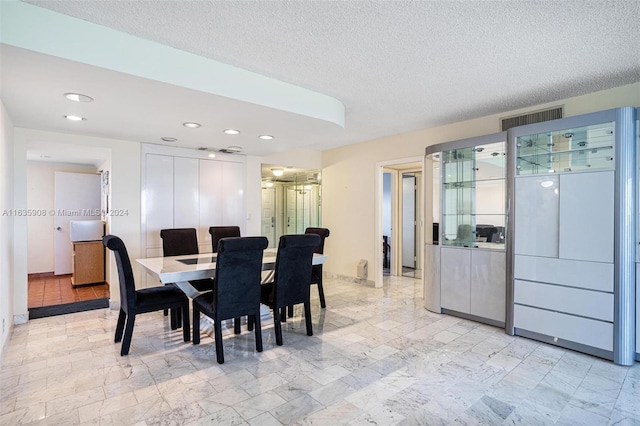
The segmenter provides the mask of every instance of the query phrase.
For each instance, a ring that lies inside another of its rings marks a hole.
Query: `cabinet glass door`
[[[601,169],[612,169],[614,165],[614,122],[609,122],[569,129],[539,133],[517,137],[516,145],[517,151],[516,170],[517,175],[553,173]]]
[[[441,234],[443,245],[465,247],[476,247],[504,249],[505,205],[505,173],[506,169],[505,156],[505,142],[498,142],[442,152],[443,168],[443,194],[442,225]]]

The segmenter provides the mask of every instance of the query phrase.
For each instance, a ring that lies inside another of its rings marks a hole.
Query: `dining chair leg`
[[[188,302],[186,305],[181,308],[182,315],[182,319],[183,337],[184,342],[189,342],[191,339],[190,334],[189,311],[189,307]]]
[[[326,308],[325,298],[323,288],[322,278],[320,276],[320,278],[317,283],[319,296],[321,308]]]
[[[122,308],[121,308],[119,312],[118,320],[117,321],[114,343],[119,343],[122,339],[126,317],[126,314]]]
[[[236,334],[236,335],[241,333],[241,318],[239,317],[235,318],[234,319],[234,334]]]
[[[310,301],[304,302],[305,319],[307,335],[312,337],[313,333],[312,322],[311,316]]]
[[[281,309],[280,307],[280,321],[285,322],[286,322],[286,307],[282,307]]]
[[[279,347],[283,344],[282,333],[282,327],[280,323],[280,309],[278,308],[274,308],[273,310],[274,322],[274,328],[276,336],[276,343]]]
[[[261,324],[260,313],[257,314],[249,317],[254,319],[255,323],[255,332],[256,348],[257,352],[262,352],[263,350],[262,334],[261,329]]]
[[[134,326],[135,320],[135,314],[130,313],[127,316],[121,350],[121,356],[128,355],[132,338],[132,334]]]
[[[215,338],[216,356],[218,364],[223,364],[224,362],[223,343],[221,327],[221,323],[219,320],[215,320],[214,322]]]
[[[200,342],[200,312],[195,308],[195,304],[194,303],[192,319],[193,317],[193,337],[192,341],[194,345],[198,345]]]
[[[248,331],[252,331],[254,330],[254,326],[255,320],[254,322],[254,317],[250,315],[250,316],[247,317],[247,327]]]
[[[176,330],[176,329],[181,327],[182,323],[182,315],[181,308],[174,308],[170,309],[170,320],[171,330]]]
[[[293,317],[294,309],[293,305],[291,305],[287,307],[287,312],[289,318]]]

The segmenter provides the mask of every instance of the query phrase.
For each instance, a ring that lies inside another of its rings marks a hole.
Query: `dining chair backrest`
[[[163,256],[174,256],[198,254],[199,253],[196,229],[194,228],[175,228],[171,229],[162,229],[160,232],[160,236],[162,240],[163,250]]]
[[[129,313],[129,309],[135,306],[136,299],[135,284],[134,277],[130,261],[125,244],[119,237],[112,235],[106,235],[103,239],[103,245],[114,252],[118,273],[120,294],[120,300],[121,308],[127,313]]]
[[[310,285],[312,262],[314,250],[320,243],[320,237],[312,234],[306,234],[304,235],[285,235],[280,237],[276,260],[274,282],[275,282],[273,299],[276,306],[281,307],[302,303],[309,300]]]
[[[263,251],[268,245],[268,239],[264,237],[230,237],[222,239],[219,243],[219,249],[216,262],[216,278],[214,288],[213,307],[218,319],[234,318],[252,312],[260,302],[260,287]]]
[[[304,234],[313,234],[318,235],[321,239],[319,244],[314,250],[315,253],[324,254],[324,246],[325,238],[329,236],[330,232],[329,229],[325,228],[311,227],[307,227]]]
[[[239,226],[213,226],[209,228],[209,232],[211,236],[212,242],[212,249],[213,253],[217,253],[220,239],[224,238],[233,237],[241,237]]]

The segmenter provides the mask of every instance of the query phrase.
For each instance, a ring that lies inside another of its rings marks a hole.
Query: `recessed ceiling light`
[[[212,153],[208,154],[208,157],[211,158],[215,158],[216,154],[215,156],[215,153]]]
[[[269,181],[267,182],[265,182],[265,187],[270,188],[272,188],[274,185],[274,183]]]
[[[161,137],[161,140],[167,142],[175,142],[179,139],[172,137]]]
[[[201,124],[193,122],[184,122],[183,125],[184,127],[191,128],[197,128],[201,127]]]
[[[280,168],[271,169],[271,170],[274,176],[279,177],[283,175],[284,174],[284,170]]]
[[[63,116],[69,120],[74,121],[83,121],[87,119],[85,118],[80,116],[70,115]]]
[[[92,102],[94,99],[92,97],[85,95],[77,93],[65,93],[64,95],[66,99],[76,102]]]
[[[270,135],[260,135],[259,138],[263,140],[272,140],[274,137]]]
[[[223,131],[223,132],[228,135],[236,135],[240,133],[240,131],[233,129],[227,129]]]

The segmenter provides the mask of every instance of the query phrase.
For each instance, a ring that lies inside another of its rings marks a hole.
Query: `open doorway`
[[[418,242],[421,240],[419,223],[421,215],[421,197],[422,171],[401,171],[401,178],[402,182],[401,189],[401,201],[402,229],[401,237],[402,239],[402,275],[407,277],[418,278],[422,278],[421,246]]]
[[[108,207],[108,177],[110,166],[110,150],[99,148],[79,148],[78,146],[45,142],[30,142],[27,147],[27,209],[36,213],[27,217],[27,257],[29,318],[35,318],[101,308],[109,306],[110,289],[105,279],[105,256],[101,240]],[[95,225],[91,238],[84,234],[85,226],[73,227],[82,234],[76,233],[75,242],[71,241],[70,228],[75,224],[84,223]]]
[[[378,182],[377,186],[378,198],[376,225],[376,238],[380,243],[379,257],[377,260],[375,280],[376,286],[381,287],[383,276],[405,276],[418,279],[422,277],[422,246],[423,242],[422,197],[422,157],[414,157],[407,159],[378,163]]]

